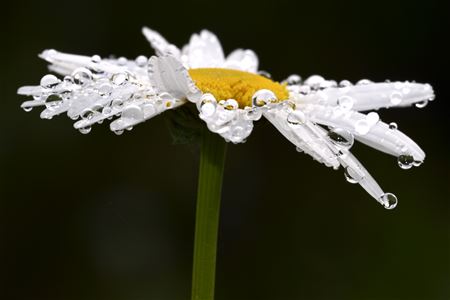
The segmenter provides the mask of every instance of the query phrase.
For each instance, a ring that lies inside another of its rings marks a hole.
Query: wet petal
[[[175,45],[168,43],[166,39],[156,31],[153,30],[147,27],[143,27],[142,32],[145,37],[151,45],[151,46],[155,51],[156,54],[160,56],[165,55],[170,55],[174,56],[178,58],[180,57],[180,51]]]
[[[251,50],[237,49],[230,53],[227,57],[223,68],[235,69],[249,72],[256,73],[258,69],[258,58],[256,54]]]
[[[425,153],[414,141],[397,129],[391,129],[388,124],[379,121],[377,113],[370,113],[367,115],[357,112],[343,109],[339,107],[335,107],[319,105],[308,104],[303,106],[300,106],[313,122],[331,127],[346,129],[354,135],[356,139],[376,149],[395,156],[399,156],[407,153],[413,156],[416,161],[423,161],[425,157]]]
[[[149,59],[148,72],[152,87],[159,93],[163,93],[163,92],[171,94],[174,98],[181,99],[186,98],[193,102],[199,101],[202,93],[195,85],[195,84],[189,75],[187,70],[178,59],[172,56],[166,56],[158,57],[154,56]]]
[[[186,57],[186,62],[189,68],[206,68],[221,67],[225,62],[224,55],[222,47],[217,37],[212,33],[206,30],[202,30],[200,34],[193,34],[187,47],[183,49],[184,54]]]
[[[411,106],[410,105],[434,99],[434,93],[432,87],[428,84],[423,84],[407,82],[394,82],[390,83],[372,83],[352,85],[346,85],[342,87],[333,87],[327,88],[316,93],[311,93],[306,96],[297,94],[296,98],[303,103],[321,104],[323,105],[338,106],[342,103],[347,103],[351,109],[359,111],[372,110],[382,108]]]

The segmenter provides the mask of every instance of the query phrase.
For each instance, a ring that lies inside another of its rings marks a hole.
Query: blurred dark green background
[[[71,120],[62,116],[51,121],[41,120],[37,111],[26,113],[18,106],[25,99],[14,94],[20,85],[37,83],[46,72],[45,63],[36,57],[45,48],[89,55],[122,55],[132,58],[154,54],[140,32],[141,26],[146,25],[158,30],[170,41],[180,46],[187,42],[191,33],[208,28],[219,36],[227,53],[236,47],[253,48],[260,56],[261,67],[280,81],[293,72],[305,76],[317,73],[332,79],[413,80],[433,84],[437,99],[424,109],[411,108],[379,111],[385,122],[394,121],[424,148],[428,156],[422,167],[406,171],[399,169],[394,158],[357,144],[353,150],[387,192],[395,192],[400,203],[394,211],[386,211],[358,186],[346,183],[342,171],[333,171],[300,154],[268,122],[259,122],[246,144],[229,146],[225,175],[218,259],[217,300],[290,299],[450,299],[449,118],[448,51],[444,46],[449,37],[448,8],[437,1],[370,2],[274,1],[270,2],[216,1],[80,1],[9,1],[2,5],[0,160],[0,299],[189,299],[198,153],[194,147],[173,145],[162,115],[121,136],[112,134],[106,125],[95,126],[90,135],[82,135],[73,129]]]

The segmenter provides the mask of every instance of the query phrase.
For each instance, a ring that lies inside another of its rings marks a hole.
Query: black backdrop
[[[189,299],[198,153],[194,146],[173,146],[162,115],[119,137],[110,132],[107,126],[96,126],[87,137],[72,129],[72,120],[62,117],[49,121],[40,120],[37,112],[25,113],[18,107],[24,99],[14,94],[19,85],[37,83],[47,68],[35,55],[46,48],[89,55],[122,55],[132,58],[153,53],[140,33],[141,26],[146,25],[158,30],[170,41],[180,46],[187,42],[191,33],[207,28],[219,35],[226,52],[238,47],[254,49],[260,57],[261,67],[279,80],[294,72],[304,76],[316,74],[335,79],[412,80],[432,83],[438,98],[424,109],[411,108],[379,111],[381,118],[388,122],[394,121],[424,148],[428,156],[422,167],[406,171],[400,169],[393,158],[361,145],[355,145],[353,150],[383,187],[399,196],[399,206],[393,211],[386,211],[357,186],[346,183],[341,170],[336,173],[298,152],[267,122],[258,123],[246,144],[229,146],[225,175],[218,259],[217,299],[446,299],[450,298],[449,195],[449,156],[447,67],[448,9],[436,1],[319,2],[278,0],[269,2],[219,1],[78,1],[11,1],[2,5],[0,159],[0,299]]]

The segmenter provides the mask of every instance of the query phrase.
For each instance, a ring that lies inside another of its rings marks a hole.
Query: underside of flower
[[[239,104],[239,108],[251,107],[254,94],[259,90],[266,89],[272,91],[276,97],[271,103],[275,103],[289,98],[289,93],[286,87],[286,84],[280,84],[260,75],[248,72],[237,70],[221,68],[198,68],[196,69],[190,69],[189,73],[198,88],[204,93],[210,93],[217,99],[235,99]]]
[[[19,89],[18,94],[33,96],[32,100],[23,103],[22,107],[27,111],[37,106],[45,106],[40,118],[50,119],[63,112],[76,121],[74,127],[84,133],[88,133],[93,125],[108,119],[117,118],[109,124],[111,129],[118,134],[167,110],[176,108],[190,101],[196,105],[199,118],[205,122],[209,130],[234,143],[243,143],[253,130],[253,122],[264,117],[301,152],[305,153],[327,166],[336,169],[343,167],[347,181],[359,184],[383,206],[390,209],[396,206],[396,196],[384,192],[364,167],[349,151],[355,140],[396,157],[400,168],[407,169],[420,165],[425,158],[425,153],[415,142],[399,130],[396,123],[383,123],[375,110],[382,108],[415,106],[422,108],[435,97],[431,85],[412,82],[387,82],[375,83],[365,79],[353,84],[345,79],[339,83],[314,74],[304,81],[297,75],[292,75],[280,84],[261,75],[258,69],[258,58],[252,50],[237,49],[226,57],[215,35],[205,30],[192,36],[188,45],[180,49],[169,43],[156,32],[144,27],[143,33],[154,48],[157,55],[148,58],[140,56],[134,60],[123,58],[102,58],[97,55],[91,57],[67,54],[51,50],[44,51],[40,56],[50,63],[50,70],[63,76],[62,80],[50,74],[43,77],[39,86],[26,86]]]

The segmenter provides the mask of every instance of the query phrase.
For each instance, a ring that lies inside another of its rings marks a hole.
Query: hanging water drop
[[[428,100],[423,100],[425,101],[418,102],[414,105],[418,108],[423,108],[427,106],[428,102]]]
[[[125,130],[116,130],[113,132],[117,135],[122,135],[124,131]]]
[[[383,193],[385,194],[381,195],[380,200],[381,201],[383,206],[387,209],[394,209],[397,205],[398,201],[396,196],[394,194],[390,193]]]
[[[25,112],[29,112],[34,108],[32,106],[28,106],[27,108],[27,106],[23,106],[22,108]]]
[[[79,129],[80,133],[84,134],[88,134],[91,130],[91,126],[86,126],[88,127],[83,127]]]
[[[336,145],[344,148],[349,149],[353,146],[354,142],[354,136],[348,130],[341,128],[334,128],[328,132],[328,137],[332,143]]]
[[[402,154],[404,155],[400,155],[397,160],[398,160],[398,165],[403,169],[408,169],[412,168],[412,167],[414,163],[414,159],[412,155],[406,154]]]

